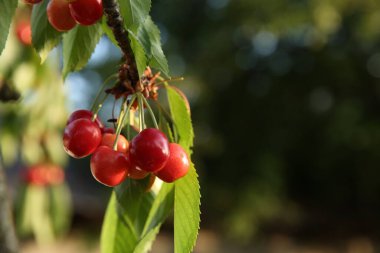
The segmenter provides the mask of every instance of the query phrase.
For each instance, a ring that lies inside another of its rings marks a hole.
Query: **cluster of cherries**
[[[70,30],[75,27],[77,23],[81,25],[89,26],[95,23],[102,17],[103,13],[103,8],[101,0],[50,0],[50,1],[47,7],[47,16],[50,23],[57,31],[64,32]],[[29,4],[35,4],[39,3],[44,0],[23,0]]]
[[[65,175],[63,169],[57,165],[45,163],[40,163],[42,164],[37,164],[29,167],[24,171],[23,172],[23,177],[26,183],[32,185],[39,186],[43,186],[58,185],[62,183],[63,183]]]
[[[169,143],[164,133],[155,128],[148,128],[143,130],[137,135],[130,142],[122,135],[117,136],[112,128],[105,128],[101,121],[90,111],[86,110],[79,110],[72,113],[69,118],[64,132],[63,141],[64,148],[69,155],[75,158],[82,158],[92,154],[90,165],[92,174],[96,180],[105,185],[112,187],[122,183],[127,176],[133,179],[142,179],[152,173],[163,181],[170,183],[186,175],[189,169],[190,163],[188,156],[182,147],[175,143]]]

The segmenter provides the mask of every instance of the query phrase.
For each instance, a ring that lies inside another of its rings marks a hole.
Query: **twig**
[[[103,0],[103,4],[104,12],[106,16],[108,25],[112,30],[116,40],[123,53],[125,60],[125,64],[122,64],[120,72],[126,72],[127,76],[118,77],[121,79],[125,78],[128,80],[120,80],[121,85],[127,86],[129,84],[124,84],[125,81],[130,81],[126,83],[129,83],[134,89],[139,81],[139,76],[133,51],[132,50],[128,36],[128,33],[124,27],[123,20],[120,14],[119,7],[116,0]]]

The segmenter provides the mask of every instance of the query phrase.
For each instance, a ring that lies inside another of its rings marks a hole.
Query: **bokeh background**
[[[152,16],[161,29],[162,41],[169,61],[172,76],[185,76],[185,81],[177,83],[190,100],[196,137],[193,158],[200,177],[202,197],[201,232],[195,252],[245,252],[302,253],[321,252],[374,253],[380,250],[380,81],[380,1],[370,0],[157,0],[153,2]],[[66,252],[97,252],[97,239],[110,190],[97,184],[90,175],[88,159],[67,162],[67,177],[73,200],[73,218],[68,236],[47,247],[46,252],[56,247]],[[88,66],[82,71],[70,75],[65,84],[67,112],[89,107],[97,89],[105,78],[114,72],[121,54],[106,38],[102,38]],[[172,252],[172,230],[170,220],[163,228],[152,252]],[[17,169],[20,164],[10,166],[9,174],[12,185],[17,185]],[[33,240],[24,240],[24,252],[43,252],[35,248]],[[110,102],[100,116],[106,118],[112,108]],[[59,49],[52,54],[59,55]]]

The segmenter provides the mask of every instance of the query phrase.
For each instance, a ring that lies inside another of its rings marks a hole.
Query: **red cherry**
[[[43,0],[24,0],[25,3],[30,4],[36,4],[41,2]]]
[[[39,165],[35,165],[28,168],[26,172],[25,177],[26,182],[32,185],[40,186],[44,186],[47,184],[45,170],[43,166],[44,165],[37,164]]]
[[[86,118],[81,118],[83,119],[78,119],[74,121],[67,125],[64,131],[63,142],[64,147],[67,153],[71,156],[75,158],[82,158],[89,155],[94,152],[99,145],[101,141],[101,132],[97,124]]]
[[[64,172],[64,170],[60,167],[56,165],[50,164],[52,165],[46,165],[46,171],[45,175],[47,183],[51,185],[57,185],[63,183],[65,177]]]
[[[142,179],[146,177],[149,173],[149,172],[144,171],[138,168],[136,165],[132,164],[131,164],[129,169],[129,173],[128,176],[133,179]]]
[[[70,13],[69,4],[66,0],[51,0],[48,5],[47,8],[47,16],[50,24],[58,31],[62,32],[67,31],[75,27],[76,23],[74,19],[72,17]]]
[[[160,131],[154,128],[148,128],[139,133],[136,137],[135,136],[130,144],[130,156],[132,163],[136,164],[140,168],[145,171],[154,172],[158,171],[163,168],[167,161],[169,157],[169,144],[167,139],[165,135]]]
[[[170,154],[169,159],[165,166],[161,170],[154,174],[162,180],[168,183],[174,182],[176,180],[186,175],[189,169],[190,165],[189,159],[188,156],[183,148],[178,144],[174,143],[170,143],[169,146]]]
[[[93,114],[91,111],[87,110],[76,110],[78,111],[74,111],[70,116],[67,122],[67,125],[75,120],[79,119],[84,118],[91,120],[92,120]],[[102,123],[98,117],[95,120],[96,123],[100,129],[103,129],[104,127],[103,123]]]
[[[110,128],[106,127],[108,128],[103,128],[102,131],[103,135],[105,133],[109,133],[114,134],[115,132],[116,131],[112,128]]]
[[[102,137],[101,146],[107,146],[111,148],[113,148],[114,143],[116,138],[116,134],[105,133]],[[122,135],[119,135],[117,146],[117,151],[124,153],[126,153],[128,149],[129,145],[129,143],[127,139]]]
[[[70,2],[69,6],[72,17],[80,24],[83,25],[91,25],[95,23],[101,18],[103,14],[103,10],[102,1],[100,0],[76,0],[71,2]]]
[[[17,37],[21,43],[27,46],[31,45],[32,43],[32,36],[31,25],[29,21],[22,21],[16,25],[16,33]]]
[[[128,173],[128,169],[130,165],[128,157],[125,153],[120,152],[116,151],[109,147],[105,146],[99,146],[96,150],[92,156],[90,164],[92,174],[96,180],[105,185],[112,187],[117,185],[121,183],[126,177]]]

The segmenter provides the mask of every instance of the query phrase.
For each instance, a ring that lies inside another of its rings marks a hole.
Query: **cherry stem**
[[[148,110],[153,121],[153,123],[156,129],[159,129],[156,118],[155,117],[154,113],[146,98],[142,95],[140,97],[142,98],[143,104],[145,104]]]
[[[126,99],[124,99],[122,104],[123,106],[120,111],[117,123],[116,134],[116,138],[113,145],[113,149],[116,150],[117,150],[117,145],[118,141],[122,126],[122,122],[124,117],[126,113]]]
[[[160,82],[155,83],[155,85],[159,85],[163,83],[165,83],[177,81],[183,81],[184,79],[184,77],[178,77],[176,78],[171,78],[167,79],[159,78],[160,80]]]
[[[138,101],[139,113],[140,113],[139,122],[139,128],[140,132],[144,129],[145,125],[144,110],[144,104],[142,99],[143,95],[140,93],[137,94]]]
[[[100,97],[101,94],[107,85],[109,81],[113,79],[113,78],[117,78],[117,74],[114,74],[112,75],[107,78],[106,79],[103,83],[99,90],[98,91],[93,103],[92,108],[91,106],[91,110],[93,113],[96,107],[97,103],[97,102]]]
[[[119,117],[118,124],[116,131],[116,138],[113,147],[114,150],[117,150],[117,145],[120,134],[122,129],[125,124],[125,120],[128,118],[131,107],[136,98],[136,95],[132,95],[132,96],[128,105],[127,107],[127,100],[126,98],[123,102],[123,108],[120,113]]]
[[[108,95],[108,93],[100,102],[98,105],[97,109],[96,110],[93,114],[92,119],[93,123],[95,121],[99,112],[102,107],[105,100],[107,99]]]

